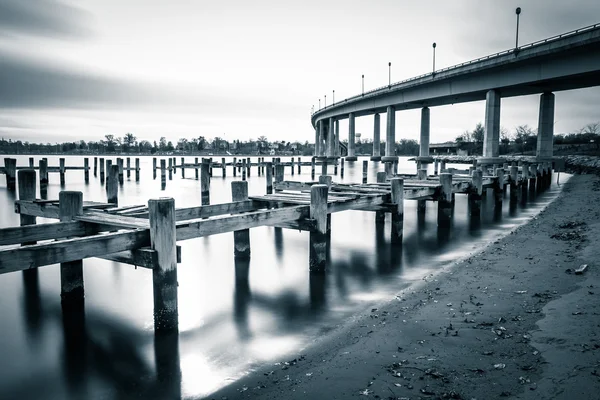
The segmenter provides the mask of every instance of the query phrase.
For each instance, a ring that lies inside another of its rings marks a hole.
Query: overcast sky
[[[484,0],[425,1],[285,0],[234,1],[220,0],[0,0],[0,137],[50,143],[72,140],[100,140],[106,133],[121,136],[130,131],[140,139],[156,140],[163,135],[174,142],[181,137],[191,138],[201,136],[245,140],[263,135],[271,140],[314,141],[314,131],[310,123],[311,106],[331,102],[333,89],[337,101],[361,92],[361,74],[365,74],[365,91],[388,84],[388,62],[392,62],[392,81],[401,80],[431,71],[431,43],[437,41],[436,66],[441,68],[514,47],[516,6],[522,7],[519,41],[523,44],[599,22],[600,1],[596,0]],[[587,123],[599,120],[600,87],[582,90],[556,93],[555,133],[575,131]],[[484,119],[484,102],[431,108],[431,142],[451,140]],[[523,123],[537,128],[538,96],[503,99],[501,125],[510,130]],[[419,109],[396,113],[396,138],[418,139],[420,116]],[[365,138],[372,138],[372,116],[357,118],[357,131]],[[341,122],[341,138],[347,137],[347,120]]]

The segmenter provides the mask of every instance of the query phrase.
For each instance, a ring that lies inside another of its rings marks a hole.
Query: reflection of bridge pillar
[[[374,122],[373,145],[373,151],[371,159],[373,161],[379,161],[381,160],[380,149],[380,115],[381,114],[377,113],[374,116]]]
[[[385,155],[382,159],[382,161],[387,162],[393,162],[397,160],[397,158],[395,155],[395,108],[392,106],[387,106],[387,111],[386,140]]]
[[[541,95],[540,98],[539,117],[537,139],[537,150],[536,155],[539,159],[541,158],[545,159],[553,157],[553,135],[554,119],[555,97],[554,93],[546,92]]]
[[[328,127],[328,131],[326,143],[327,143],[326,148],[326,152],[325,152],[328,157],[334,157],[335,153],[335,127],[334,120],[331,116],[329,119]]]
[[[348,147],[348,155],[346,158],[347,161],[356,161],[355,148],[355,117],[354,113],[350,113],[349,116],[349,124]]]
[[[489,90],[486,95],[485,129],[483,149],[483,158],[478,160],[481,165],[502,163],[501,159],[499,160],[500,119],[501,101],[500,93],[496,90]]]

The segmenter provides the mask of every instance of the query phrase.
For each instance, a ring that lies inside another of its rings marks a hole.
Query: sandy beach
[[[600,249],[596,238],[600,237],[600,178],[594,175],[576,175],[570,179],[556,199],[535,218],[487,246],[484,250],[456,263],[450,268],[434,277],[426,277],[409,293],[402,293],[383,304],[377,304],[323,338],[295,357],[270,364],[208,397],[212,399],[487,399],[504,398],[527,399],[595,399],[600,391],[600,274]],[[575,272],[584,265],[588,267],[581,273]]]

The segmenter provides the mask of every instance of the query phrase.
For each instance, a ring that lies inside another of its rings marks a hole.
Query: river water
[[[525,204],[510,208],[507,195],[501,215],[493,213],[492,195],[483,200],[481,221],[469,221],[466,195],[457,195],[452,223],[449,228],[437,227],[437,203],[428,202],[425,215],[417,215],[417,201],[405,201],[403,246],[391,246],[389,218],[384,225],[376,224],[373,212],[350,211],[334,214],[332,218],[328,269],[325,275],[311,276],[308,271],[309,260],[308,233],[265,227],[251,229],[251,258],[249,264],[233,260],[233,233],[218,235],[181,242],[182,262],[178,266],[180,335],[155,337],[153,329],[152,274],[150,270],[98,259],[84,260],[85,316],[75,321],[63,317],[60,305],[59,265],[40,267],[38,282],[25,284],[21,272],[0,275],[0,371],[0,399],[33,399],[194,398],[206,396],[262,365],[293,358],[314,341],[360,312],[390,299],[412,284],[451,265],[458,259],[477,250],[533,217],[559,193],[561,187],[554,182],[550,189]],[[184,179],[179,169],[162,191],[159,177],[153,180],[151,157],[141,157],[141,179],[135,183],[134,172],[119,189],[119,206],[146,204],[149,198],[173,197],[177,208],[201,205],[200,185],[189,168]],[[84,184],[83,171],[67,171],[65,188],[61,188],[58,175],[51,172],[47,199],[57,199],[61,189],[83,191],[84,200],[106,201],[105,189],[90,170],[90,184]],[[19,216],[13,212],[16,193],[7,190],[4,175],[0,175],[0,227],[19,226]],[[233,177],[229,166],[226,178],[221,178],[221,169],[215,169],[211,184],[211,204],[230,201]],[[361,182],[363,157],[357,162],[346,162],[345,177],[334,176],[334,182]],[[254,166],[249,182],[249,195],[265,194],[265,181]],[[302,174],[292,176],[286,167],[285,180],[311,181],[310,167],[302,167]],[[399,173],[415,173],[415,163],[400,157]],[[373,183],[383,164],[369,162],[368,180]],[[83,157],[66,157],[66,166],[83,166]],[[248,269],[248,280],[236,280],[236,273]],[[28,165],[28,156],[17,156],[19,166]],[[58,157],[49,156],[49,166],[58,166]]]

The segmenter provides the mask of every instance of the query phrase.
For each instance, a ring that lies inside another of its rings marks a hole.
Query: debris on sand
[[[588,264],[582,264],[579,268],[575,269],[568,268],[570,269],[565,270],[566,273],[571,274],[582,275],[588,268]]]

